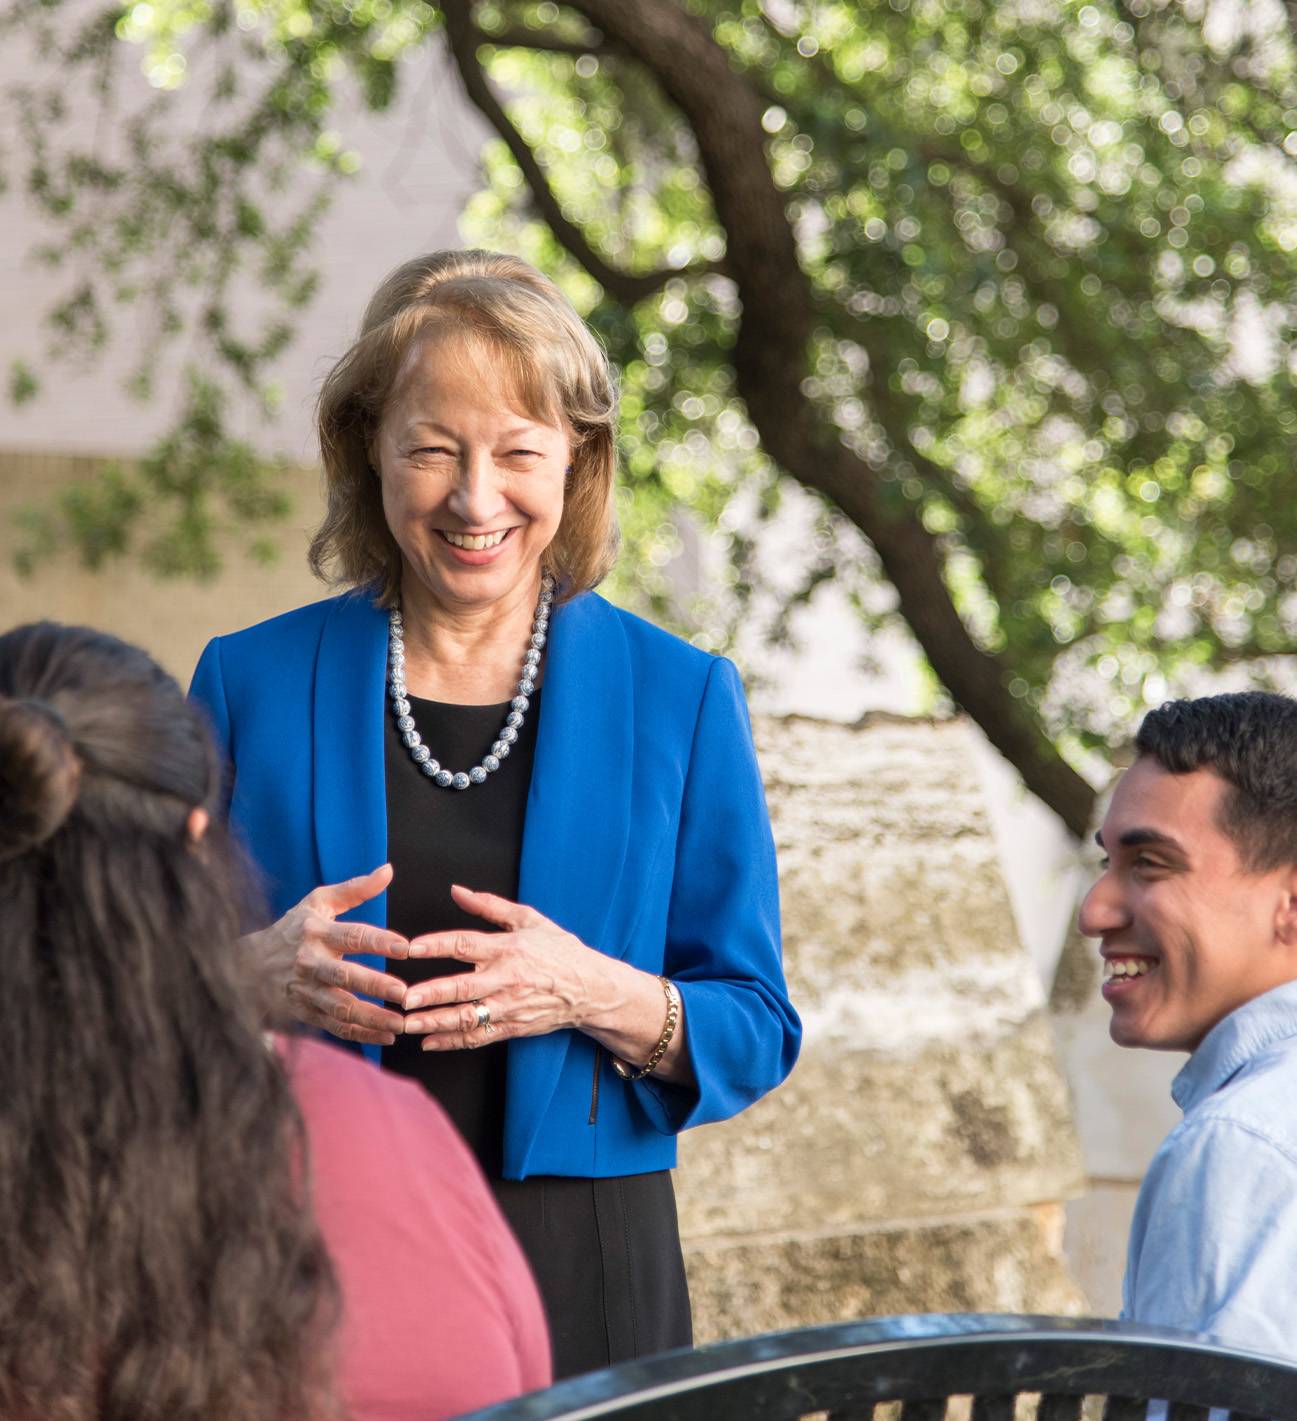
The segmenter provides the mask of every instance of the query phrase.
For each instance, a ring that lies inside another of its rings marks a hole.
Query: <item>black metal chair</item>
[[[971,1421],[1074,1421],[1141,1421],[1164,1414],[1168,1421],[1206,1421],[1210,1408],[1228,1412],[1234,1421],[1297,1421],[1297,1367],[1265,1356],[1237,1352],[1206,1337],[1104,1320],[1009,1315],[933,1314],[895,1317],[803,1329],[669,1353],[572,1379],[540,1392],[473,1413],[462,1421],[739,1421],[859,1421],[899,1413],[900,1421],[942,1421],[949,1416],[971,1416]]]

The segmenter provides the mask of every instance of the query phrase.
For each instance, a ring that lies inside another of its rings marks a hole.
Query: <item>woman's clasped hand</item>
[[[457,905],[498,930],[481,932],[457,930],[417,937],[409,943],[408,956],[468,963],[470,971],[428,979],[405,993],[405,1033],[424,1034],[423,1050],[454,1050],[487,1044],[493,1040],[577,1028],[617,1054],[631,1060],[647,1059],[659,1038],[663,1017],[661,986],[656,978],[594,950],[532,908],[455,884],[450,891]],[[689,1070],[681,1036],[660,1058],[653,1073],[663,1079],[688,1080]]]
[[[456,903],[498,931],[448,931],[415,938],[408,947],[411,958],[436,958],[465,964],[466,971],[428,980],[406,992],[405,1032],[425,1035],[423,1050],[442,1050],[477,1046],[502,1037],[544,1034],[565,1028],[582,1028],[601,997],[610,995],[606,969],[610,962],[533,909],[496,896],[453,885],[451,892]],[[479,1026],[479,1006],[490,1014]]]
[[[281,982],[295,1013],[305,1023],[348,1041],[390,1046],[406,1027],[401,1013],[370,1001],[366,997],[403,1007],[407,985],[395,977],[346,959],[361,954],[397,959],[409,956],[409,941],[397,933],[358,922],[338,922],[338,917],[384,892],[392,880],[392,867],[385,864],[368,873],[340,883],[317,887],[281,918],[248,938],[273,980]]]
[[[531,907],[456,884],[450,890],[456,905],[484,921],[483,931],[453,930],[407,938],[360,922],[339,922],[337,917],[385,891],[392,881],[392,866],[385,864],[365,875],[314,890],[288,914],[250,939],[281,979],[295,1011],[306,1022],[344,1040],[391,1045],[398,1034],[421,1035],[423,1051],[470,1049],[513,1037],[541,1035],[568,1028],[586,1031],[617,1055],[633,1060],[650,1055],[661,1025],[661,991],[656,979],[594,950]],[[410,986],[395,977],[347,960],[357,953],[395,959],[439,959],[463,968]],[[668,1050],[654,1070],[661,1079],[680,1079],[688,1073],[681,1056],[682,1036],[674,1051]]]

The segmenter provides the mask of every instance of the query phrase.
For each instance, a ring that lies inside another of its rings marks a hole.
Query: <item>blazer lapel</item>
[[[316,669],[313,714],[314,757],[313,812],[317,852],[324,883],[335,883],[369,871],[386,861],[387,841],[383,725],[386,661],[386,615],[361,592],[335,600],[322,631]],[[349,919],[386,926],[385,893],[346,915]],[[357,958],[382,969],[382,961]]]
[[[618,614],[603,600],[588,592],[557,609],[553,616],[531,788],[528,799],[520,868],[519,898],[591,946],[603,949],[604,929],[618,891],[629,836],[634,708],[629,650]],[[521,1174],[562,1069],[571,1034],[562,1032],[546,1036],[516,1039],[509,1044],[508,1109],[505,1137],[506,1171],[512,1178]]]

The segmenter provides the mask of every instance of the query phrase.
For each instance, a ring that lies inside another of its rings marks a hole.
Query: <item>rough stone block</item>
[[[698,1343],[868,1316],[912,1312],[947,1311],[1070,1313],[1082,1308],[1081,1295],[1065,1268],[1058,1242],[1058,1207],[941,1223],[741,1241],[716,1240],[692,1244],[685,1253]]]
[[[1060,1201],[1080,1191],[1082,1174],[1069,1103],[1036,971],[1018,939],[964,723],[875,717],[855,726],[796,717],[755,723],[780,862],[786,959],[792,991],[806,1028],[802,1060],[786,1085],[736,1120],[691,1132],[681,1141],[680,1216],[702,1335],[719,1336],[878,1313],[956,1308],[1075,1310],[1082,1302],[1061,1261],[1061,1229]]]

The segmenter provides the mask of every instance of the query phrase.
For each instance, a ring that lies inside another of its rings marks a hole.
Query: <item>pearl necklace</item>
[[[398,730],[415,763],[438,787],[462,790],[485,782],[489,774],[499,769],[522,728],[546,641],[555,584],[553,576],[546,572],[543,577],[521,675],[504,724],[490,750],[479,763],[466,772],[453,772],[442,767],[423,743],[415,726],[407,693],[402,611],[397,606],[389,611],[389,692]]]

